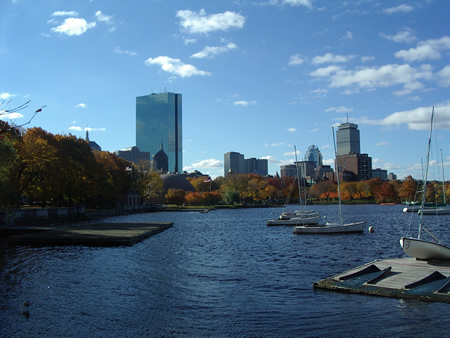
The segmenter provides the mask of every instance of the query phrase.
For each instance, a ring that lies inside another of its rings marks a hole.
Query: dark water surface
[[[131,247],[103,248],[75,247],[56,247],[40,248],[0,246],[0,336],[183,336],[385,336],[448,336],[450,331],[450,305],[339,293],[313,289],[314,282],[376,259],[404,257],[398,241],[410,219],[419,216],[401,213],[402,206],[359,205],[345,206],[344,213],[349,220],[365,220],[376,229],[374,233],[339,235],[293,235],[291,227],[266,227],[267,219],[277,217],[281,209],[216,210],[205,214],[192,212],[163,212],[111,218],[104,222],[145,222],[174,221],[174,227]],[[448,242],[450,230],[448,216],[438,232]],[[336,214],[336,206],[316,206],[323,215]],[[21,314],[24,300],[30,301],[29,318]]]

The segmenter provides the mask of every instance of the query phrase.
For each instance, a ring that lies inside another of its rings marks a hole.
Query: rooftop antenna
[[[347,117],[347,124],[348,122],[348,111],[346,115]]]

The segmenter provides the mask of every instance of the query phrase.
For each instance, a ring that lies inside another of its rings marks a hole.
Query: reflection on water
[[[337,293],[311,288],[314,282],[376,259],[404,256],[397,239],[404,234],[410,215],[402,213],[401,206],[344,205],[344,213],[348,219],[365,220],[376,229],[374,233],[342,235],[293,235],[291,227],[266,227],[266,219],[277,217],[281,209],[218,210],[207,213],[181,212],[142,214],[113,218],[104,221],[145,222],[174,221],[174,227],[131,247],[105,248],[70,247],[37,248],[1,246],[0,323],[1,336],[20,335],[47,336],[63,335],[78,336],[116,336],[147,335],[170,336],[237,336],[362,335],[367,336],[447,334],[450,320],[441,314],[448,312],[448,305]],[[335,216],[336,206],[317,206],[323,215]],[[24,300],[29,300],[29,319],[21,314]],[[448,241],[448,233],[441,227],[439,235]]]

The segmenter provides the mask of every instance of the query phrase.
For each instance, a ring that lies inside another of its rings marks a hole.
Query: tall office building
[[[346,181],[357,181],[368,180],[372,178],[372,159],[366,154],[361,154],[360,149],[360,135],[357,124],[347,122],[338,126],[338,129],[336,133],[337,153],[336,161],[338,166],[340,169],[339,175],[341,180]]]
[[[136,97],[136,146],[143,151],[150,152],[152,156],[158,153],[162,144],[168,157],[168,171],[176,173],[181,172],[183,168],[182,157],[182,94],[166,92],[165,93],[153,94]]]
[[[244,155],[236,152],[229,152],[225,154],[224,155],[224,177],[231,173],[245,173],[244,160]]]
[[[244,159],[244,165],[245,169],[244,170],[246,174],[257,174],[261,176],[267,176],[268,174],[268,160],[266,159],[262,159],[250,158],[248,159]]]
[[[310,161],[315,162],[315,167],[317,167],[322,166],[323,162],[322,157],[322,155],[318,147],[314,145],[311,145],[308,149],[305,155],[305,161]]]
[[[352,123],[347,123],[339,125],[336,134],[337,151],[337,155],[345,155],[353,153],[358,154],[360,153],[360,134],[357,125]]]

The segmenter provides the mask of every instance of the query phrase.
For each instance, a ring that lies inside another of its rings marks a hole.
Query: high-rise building
[[[225,154],[224,155],[224,177],[231,173],[245,173],[244,160],[244,155],[236,152],[229,152]]]
[[[336,133],[337,155],[347,155],[352,153],[359,154],[360,152],[360,134],[357,125],[352,123],[347,122],[338,126],[338,129]]]
[[[318,147],[314,145],[311,145],[308,149],[305,155],[305,161],[310,161],[315,162],[315,167],[317,167],[322,166],[323,162],[322,157],[322,155]]]
[[[268,174],[268,160],[266,159],[262,159],[250,158],[248,159],[244,159],[244,164],[245,170],[244,170],[246,174],[257,174],[261,176],[267,176]]]
[[[114,152],[114,154],[121,158],[134,163],[137,164],[141,162],[150,162],[150,152],[141,152],[139,148],[135,146],[123,149]]]
[[[339,168],[339,176],[342,181],[355,181],[370,180],[372,177],[372,159],[366,154],[361,154],[360,149],[360,135],[357,124],[347,122],[338,126],[336,134],[337,152],[336,161]]]
[[[136,146],[143,151],[149,152],[156,155],[161,148],[161,143],[164,147],[164,150],[168,157],[168,171],[176,173],[181,172],[183,168],[182,157],[182,94],[166,92],[157,94],[153,93],[149,95],[136,97]]]

